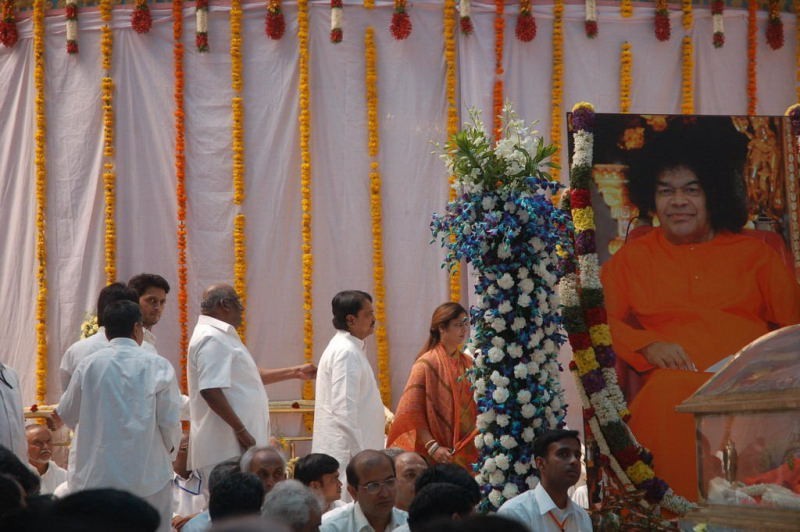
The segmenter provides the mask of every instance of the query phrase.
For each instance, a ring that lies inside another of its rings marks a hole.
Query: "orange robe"
[[[397,447],[417,452],[426,458],[425,441],[419,433],[419,428],[427,428],[439,444],[455,450],[452,461],[469,470],[477,458],[477,451],[474,445],[474,438],[477,433],[476,424],[476,408],[466,371],[473,366],[472,360],[462,352],[452,356],[447,355],[441,344],[422,355],[413,364],[407,384],[399,402],[387,439],[386,447]]]
[[[640,443],[653,452],[655,472],[678,493],[693,500],[697,500],[697,475],[694,419],[692,415],[675,413],[674,408],[698,389],[711,375],[706,369],[774,328],[800,323],[800,289],[775,250],[757,238],[740,234],[722,233],[704,244],[674,245],[668,242],[659,228],[626,244],[603,267],[602,275],[609,321],[616,353],[645,378],[645,384],[630,406],[631,414],[630,426]],[[657,340],[680,344],[700,371],[694,372],[654,368],[638,351]]]

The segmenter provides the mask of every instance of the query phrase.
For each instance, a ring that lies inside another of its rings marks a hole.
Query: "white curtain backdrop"
[[[373,279],[364,76],[364,35],[367,25],[376,29],[387,317],[394,407],[414,358],[425,339],[432,309],[448,297],[447,276],[440,267],[443,252],[430,242],[430,214],[444,209],[448,193],[445,171],[431,143],[445,141],[446,110],[441,3],[417,2],[409,6],[414,32],[400,43],[388,31],[393,6],[385,1],[370,11],[348,3],[344,11],[344,41],[336,46],[329,41],[329,2],[311,5],[310,35],[311,67],[314,352],[317,360],[332,333],[330,301],[335,292],[353,287],[373,292]],[[302,302],[298,111],[298,64],[296,4],[285,2],[286,34],[277,42],[265,38],[263,2],[245,5],[243,29],[247,240],[248,260],[248,343],[260,366],[278,367],[302,362]],[[46,63],[48,207],[48,402],[56,402],[61,392],[56,372],[63,352],[79,335],[79,325],[105,282],[103,267],[102,118],[100,104],[100,20],[96,10],[80,12],[79,55],[66,55],[64,16],[60,11],[47,16]],[[113,11],[119,280],[144,271],[163,274],[173,286],[162,321],[155,327],[160,352],[178,365],[177,277],[172,26],[169,10],[154,9],[151,33],[141,36],[130,29],[130,7]],[[210,54],[195,52],[193,7],[184,10],[185,83],[190,331],[196,320],[201,292],[210,283],[233,280],[231,145],[231,103],[228,8],[213,5],[209,19]],[[35,388],[35,257],[34,96],[31,21],[23,18],[18,24],[21,39],[13,49],[0,48],[0,290],[0,359],[20,372],[26,405],[33,403]],[[583,5],[568,5],[564,14],[564,110],[579,100],[592,101],[600,112],[618,112],[619,50],[625,39],[633,44],[632,113],[676,113],[680,111],[681,37],[680,13],[672,13],[672,40],[662,44],[653,36],[653,10],[638,6],[632,19],[620,19],[617,7],[599,7],[599,37],[590,41],[583,32]],[[718,50],[711,45],[711,17],[707,9],[695,9],[695,111],[707,114],[746,114],[746,11],[725,10],[726,45]],[[549,136],[550,113],[552,6],[535,4],[538,33],[533,43],[521,43],[514,35],[517,6],[507,6],[504,67],[505,93],[523,119],[538,120],[540,133]],[[474,35],[458,36],[459,94],[462,116],[471,105],[482,109],[489,123],[494,65],[493,5],[473,4]],[[759,13],[758,114],[781,114],[795,99],[795,17],[784,15],[786,46],[773,52],[764,40],[765,13]],[[300,384],[289,382],[269,387],[271,398],[299,398]],[[301,429],[296,419],[277,419],[277,431],[291,434]],[[579,425],[579,407],[571,411],[570,425]],[[563,374],[566,387],[572,390],[569,374]],[[374,363],[374,339],[368,345]],[[566,147],[566,125],[560,142]]]

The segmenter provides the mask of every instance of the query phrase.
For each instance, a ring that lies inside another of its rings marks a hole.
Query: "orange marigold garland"
[[[627,113],[630,111],[631,99],[632,72],[633,59],[632,50],[632,45],[627,41],[622,44],[620,60],[620,113]]]
[[[340,43],[343,39],[342,21],[343,11],[343,5],[342,0],[331,0],[331,28],[330,39],[332,43]]]
[[[584,27],[587,37],[592,38],[596,37],[598,33],[597,12],[596,0],[585,0],[585,18]]]
[[[693,5],[692,0],[681,0],[682,16],[682,23],[683,29],[687,32],[691,30],[693,23]]]
[[[768,0],[768,18],[766,32],[766,38],[768,43],[773,50],[776,50],[782,48],[784,41],[784,34],[783,23],[780,14],[780,5],[779,0]]]
[[[183,29],[183,0],[173,0],[172,5],[173,27],[173,37],[175,124],[175,161],[177,212],[178,287],[178,305],[180,373],[179,381],[182,393],[186,394],[188,389],[187,374],[187,359],[189,338],[188,333],[188,305],[187,240],[186,218],[187,206],[187,200],[185,184],[185,117],[184,94],[184,48],[182,43]]]
[[[18,35],[15,18],[15,0],[2,0],[1,8],[2,10],[2,18],[0,21],[0,42],[6,47],[13,47],[18,40]]]
[[[632,0],[620,0],[620,14],[622,18],[629,18],[633,16],[633,5]]]
[[[208,0],[196,0],[195,8],[196,22],[195,39],[198,52],[204,53],[209,51],[208,30],[208,15],[209,5]]]
[[[693,72],[694,68],[693,51],[692,39],[688,36],[684,36],[682,40],[682,67],[681,90],[681,114],[694,114]]]
[[[465,35],[469,35],[473,33],[474,29],[471,19],[471,4],[470,0],[459,0],[459,23],[461,31]]]
[[[495,36],[495,79],[493,87],[493,102],[492,125],[493,137],[495,141],[500,139],[502,131],[502,126],[501,119],[503,104],[503,76],[504,30],[505,26],[504,19],[504,0],[495,0],[495,18],[494,22]]]
[[[667,0],[656,0],[656,6],[654,23],[654,27],[656,38],[660,41],[665,41],[669,40],[671,33],[671,24],[669,16]]]
[[[550,160],[556,166],[552,178],[558,180],[558,168],[560,168],[560,153],[562,128],[563,82],[564,69],[563,60],[563,28],[564,0],[555,0],[553,8],[552,53],[552,60],[551,111],[551,129],[550,142],[556,148]]]
[[[37,269],[36,332],[37,345],[36,366],[36,401],[41,404],[46,402],[48,364],[47,325],[47,261],[46,238],[47,188],[46,141],[45,64],[45,0],[35,0],[33,6],[33,31],[35,106],[35,167],[36,189],[36,247]]]
[[[724,14],[724,4],[723,0],[712,0],[711,7],[713,30],[713,34],[712,41],[715,48],[719,48],[723,46],[725,42],[724,25],[723,12]]]
[[[131,15],[131,24],[134,30],[138,33],[147,33],[150,31],[152,24],[152,17],[146,0],[136,0],[134,9]]]
[[[447,138],[452,139],[459,129],[459,114],[456,95],[457,85],[456,67],[457,63],[456,50],[456,27],[457,23],[456,0],[443,0],[443,27],[447,114]],[[450,300],[456,302],[461,301],[461,284],[460,265],[456,263],[450,271],[449,282]],[[454,201],[456,197],[456,192],[454,187],[455,177],[452,173],[449,177],[449,201]]]
[[[241,211],[245,198],[244,114],[243,92],[242,29],[242,13],[241,0],[232,0],[229,17],[230,33],[231,81],[233,96],[231,100],[232,114],[232,145],[233,159],[232,169],[233,191],[233,202],[239,212],[235,215],[233,236],[234,252],[234,288],[239,296],[246,310],[247,294],[246,278],[247,272],[247,260],[245,230],[246,220],[245,216]],[[241,339],[245,343],[247,323],[243,314],[241,325],[238,329]]]
[[[103,73],[103,77],[101,81],[101,92],[103,131],[103,158],[104,216],[105,231],[104,238],[105,271],[107,284],[116,282],[116,193],[115,189],[116,175],[114,160],[115,154],[115,135],[113,101],[114,84],[111,74],[113,46],[113,36],[110,26],[112,18],[112,0],[100,0],[100,13],[103,24],[101,28],[101,62]]]
[[[270,39],[277,40],[281,38],[285,31],[285,21],[282,9],[281,0],[267,0],[267,10],[265,22],[265,28],[266,34]]]
[[[747,94],[748,102],[747,115],[756,115],[757,105],[757,15],[758,0],[748,0],[748,12],[747,55],[748,62],[747,69]]]
[[[68,54],[77,54],[79,50],[77,38],[78,28],[77,22],[78,20],[78,8],[77,3],[73,0],[68,0],[65,5],[66,29],[66,49]]]
[[[409,16],[406,10],[406,0],[394,0],[394,11],[390,26],[390,30],[395,39],[399,40],[403,40],[410,36],[412,29],[412,24]]]
[[[516,25],[515,32],[518,39],[523,42],[531,42],[535,37],[537,28],[535,19],[531,11],[531,0],[520,0],[519,7],[519,13]]]

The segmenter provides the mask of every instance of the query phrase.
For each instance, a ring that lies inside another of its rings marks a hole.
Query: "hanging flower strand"
[[[720,48],[725,44],[724,23],[723,15],[724,13],[724,0],[712,0],[711,7],[713,30],[713,34],[712,41],[715,48]]]
[[[281,0],[267,0],[265,24],[265,30],[266,34],[270,39],[279,40],[285,32],[285,19],[282,10],[282,4]]]
[[[131,24],[134,30],[138,33],[147,33],[150,31],[152,24],[152,17],[146,0],[136,0],[134,9],[131,15]]]
[[[406,10],[406,0],[394,0],[394,10],[390,26],[390,30],[394,38],[398,40],[403,40],[410,36],[412,29],[412,24],[409,16]]]
[[[505,26],[504,17],[504,8],[505,4],[504,0],[495,0],[495,17],[494,21],[495,39],[495,78],[493,88],[493,102],[492,125],[493,137],[497,142],[500,138],[501,132],[501,119],[503,104],[503,74],[504,30]]]
[[[78,7],[75,0],[68,0],[65,5],[66,29],[66,51],[70,54],[77,54],[79,50],[77,37],[78,31]]]
[[[660,41],[666,41],[670,39],[671,33],[671,24],[669,16],[667,0],[656,0],[656,6],[654,24],[655,36]]]
[[[564,45],[563,28],[564,0],[555,0],[553,8],[552,55],[551,106],[551,122],[550,141],[555,150],[551,157],[551,161],[558,169],[560,165],[562,124],[563,86],[564,66],[563,61]],[[558,170],[554,170],[554,179],[558,181]]]
[[[747,115],[755,115],[757,108],[757,14],[758,0],[748,0],[747,39],[747,96],[748,102]]]
[[[768,5],[768,19],[766,31],[766,38],[768,43],[773,50],[777,50],[783,47],[784,41],[784,32],[783,23],[780,14],[780,4],[779,0],[769,0]]]
[[[693,72],[694,68],[693,53],[693,46],[691,37],[684,36],[682,42],[682,67],[681,90],[681,114],[694,114]]]
[[[474,29],[471,19],[471,0],[459,0],[459,23],[462,34],[466,35],[470,35],[473,33]]]
[[[520,0],[519,7],[519,13],[516,25],[515,32],[518,39],[523,42],[530,42],[535,38],[537,29],[535,19],[531,11],[531,0]]]
[[[343,39],[342,21],[343,13],[343,5],[342,0],[331,0],[330,4],[331,6],[331,26],[330,39],[332,43],[340,43]]]
[[[633,16],[633,5],[632,0],[620,0],[620,16],[623,18],[629,18]]]
[[[195,35],[196,47],[199,52],[204,53],[209,52],[208,27],[208,18],[209,4],[208,0],[196,0],[195,8],[196,28]]]
[[[692,27],[693,23],[693,5],[692,0],[681,0],[682,16],[682,26],[685,31],[690,31]]]
[[[598,34],[597,11],[596,0],[585,0],[585,21],[584,26],[587,37],[591,38],[595,38]]]
[[[104,219],[105,230],[104,235],[104,250],[106,283],[116,282],[116,247],[117,243],[116,224],[116,173],[114,161],[115,155],[115,134],[113,101],[114,83],[111,76],[113,49],[113,36],[110,26],[112,19],[112,0],[101,0],[99,8],[102,23],[101,32],[101,64],[103,72],[103,77],[101,81],[101,93],[103,132],[103,159]]]
[[[622,46],[620,60],[620,91],[619,104],[621,113],[627,113],[630,111],[631,99],[632,72],[633,61],[632,46],[627,40]]]
[[[457,83],[456,68],[457,64],[456,49],[456,34],[457,16],[455,0],[443,0],[443,23],[445,68],[447,111],[447,138],[452,139],[459,129],[459,114],[456,94],[457,90]],[[451,267],[449,277],[449,285],[450,301],[461,302],[461,272],[460,263],[454,263]],[[454,185],[457,177],[452,173],[448,176],[449,190],[449,201],[453,202],[456,198],[456,191]]]
[[[0,42],[6,47],[13,47],[18,40],[18,34],[16,26],[15,15],[16,6],[15,5],[15,0],[2,0],[2,18],[0,21]]]

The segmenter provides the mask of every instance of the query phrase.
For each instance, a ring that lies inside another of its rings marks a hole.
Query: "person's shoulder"
[[[531,510],[534,506],[538,508],[538,504],[536,498],[534,489],[530,489],[509,499],[502,504],[498,511],[499,514],[508,513],[513,513],[518,514],[528,510]]]

